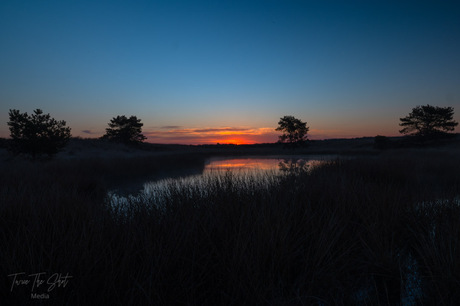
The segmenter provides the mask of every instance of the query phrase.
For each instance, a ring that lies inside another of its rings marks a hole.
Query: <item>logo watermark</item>
[[[12,279],[11,283],[10,292],[13,292],[16,288],[23,287],[29,288],[31,295],[31,299],[49,299],[50,293],[58,288],[65,288],[73,277],[67,273],[53,273],[49,275],[45,272],[35,273],[31,274],[27,274],[24,272],[20,272],[7,275]]]

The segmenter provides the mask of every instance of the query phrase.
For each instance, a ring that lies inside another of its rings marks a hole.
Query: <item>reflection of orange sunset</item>
[[[456,305],[460,299],[460,127],[460,81],[460,0],[431,1],[187,0],[0,0],[0,203],[3,287],[0,291],[0,306],[75,300],[76,304],[166,305],[265,304],[283,305],[312,304],[432,304]]]
[[[275,159],[263,159],[250,158],[244,159],[243,157],[239,159],[213,160],[207,167],[209,169],[255,169],[266,170],[277,169],[279,161]]]
[[[296,159],[289,159],[267,158],[233,158],[228,159],[212,159],[209,164],[205,166],[205,171],[220,170],[233,170],[231,171],[240,170],[249,170],[264,171],[279,170],[282,164],[289,170],[297,169],[303,165],[307,165],[309,167],[315,167],[324,163],[325,160],[321,159],[323,158],[317,159],[306,160]]]

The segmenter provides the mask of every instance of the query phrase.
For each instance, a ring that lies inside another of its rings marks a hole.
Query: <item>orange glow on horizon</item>
[[[172,126],[170,127],[161,127],[152,129],[143,134],[147,137],[147,142],[153,143],[174,144],[203,145],[219,144],[228,145],[243,145],[267,143],[273,143],[277,142],[280,135],[273,127],[261,127],[235,126],[231,127],[227,126],[221,127],[188,127]],[[398,134],[390,129],[385,130],[383,129],[366,129],[365,135],[362,130],[350,129],[345,130],[335,129],[311,129],[308,134],[308,139],[313,140],[318,140],[334,138],[340,138],[344,139],[348,138],[371,137],[376,135],[395,136]]]
[[[153,129],[144,133],[148,140],[146,141],[153,143],[167,143],[200,145],[205,144],[229,144],[240,145],[262,143],[272,143],[277,141],[278,136],[273,128],[238,127],[211,127],[189,128],[172,126],[172,128],[159,128]]]
[[[249,141],[242,138],[233,138],[229,139],[220,139],[209,141],[213,143],[226,144],[242,145],[247,144],[254,144],[254,142]]]

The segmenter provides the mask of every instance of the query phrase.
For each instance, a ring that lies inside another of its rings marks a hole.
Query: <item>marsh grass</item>
[[[156,195],[128,199],[123,205],[113,205],[108,194],[110,177],[156,169],[166,162],[136,161],[127,159],[107,160],[58,161],[45,163],[20,162],[6,165],[0,177],[0,215],[1,271],[4,282],[0,298],[7,303],[31,304],[30,291],[17,287],[10,293],[11,279],[7,275],[12,273],[63,272],[73,276],[67,287],[55,290],[45,302],[60,305],[106,304],[121,305],[217,305],[267,304],[276,305],[341,304],[384,305],[420,303],[454,304],[459,300],[460,250],[460,209],[458,204],[460,159],[456,155],[446,152],[402,153],[397,155],[390,152],[379,156],[334,161],[315,167],[312,171],[281,175],[266,173],[263,178],[247,176],[242,178],[231,172],[224,172],[219,176],[207,176],[193,183],[186,180],[163,181],[162,186],[154,190]],[[184,158],[175,165],[200,164],[199,158]]]

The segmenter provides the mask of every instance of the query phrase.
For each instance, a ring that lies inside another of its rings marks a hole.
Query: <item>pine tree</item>
[[[128,118],[124,115],[115,117],[108,123],[109,127],[106,129],[106,133],[103,138],[113,141],[119,142],[127,144],[138,144],[143,142],[146,138],[142,133],[142,129],[143,123],[140,123],[141,119],[137,119],[136,115]]]

